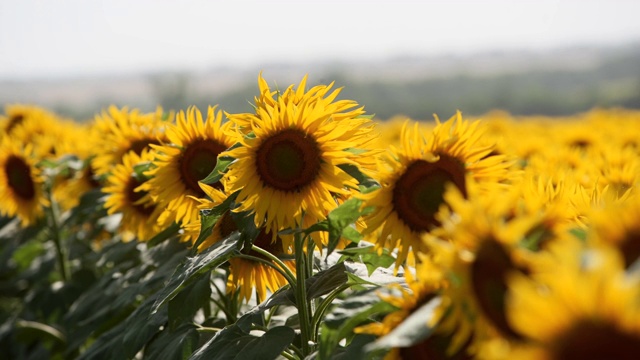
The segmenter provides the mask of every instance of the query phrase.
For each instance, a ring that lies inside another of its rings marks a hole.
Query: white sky
[[[0,0],[0,79],[15,79],[32,77],[98,74],[165,69],[199,70],[218,65],[251,66],[281,61],[381,59],[406,54],[458,54],[485,50],[553,48],[591,43],[611,44],[640,39],[640,0],[586,1],[478,1],[305,1],[121,0]]]

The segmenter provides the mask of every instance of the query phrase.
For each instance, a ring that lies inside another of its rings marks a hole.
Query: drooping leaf
[[[239,250],[240,242],[239,244],[240,232],[234,232],[226,238],[212,245],[201,253],[186,259],[175,271],[168,282],[159,294],[158,299],[152,308],[152,312],[157,312],[160,307],[173,298],[185,287],[210,270],[224,263],[231,257],[234,252]]]
[[[189,358],[191,360],[206,360],[256,359],[265,360],[275,359],[279,357],[281,352],[292,342],[295,336],[294,330],[288,327],[284,326],[275,327],[269,330],[259,337],[252,335],[245,331],[235,324],[233,324],[220,331],[202,347]]]
[[[209,210],[200,210],[201,225],[200,232],[198,237],[193,248],[195,249],[210,236],[213,228],[218,220],[228,211],[229,211],[239,192],[239,190],[230,195],[220,204],[216,206]]]
[[[149,342],[154,335],[161,331],[161,327],[168,321],[167,309],[163,308],[156,312],[152,313],[151,309],[157,300],[157,296],[151,296],[138,306],[134,311],[124,322],[125,329],[122,335],[122,345],[127,358],[134,358],[136,354],[143,348],[145,344]]]
[[[184,323],[174,330],[166,328],[160,333],[158,337],[151,341],[148,347],[145,349],[144,358],[152,360],[179,360],[186,359],[197,349],[200,336],[197,331],[195,325]]]
[[[203,276],[186,287],[171,300],[168,303],[168,309],[169,325],[170,329],[174,330],[180,325],[186,323],[191,323],[193,318],[198,310],[203,307],[208,305],[210,300],[211,292],[210,280],[208,276]]]

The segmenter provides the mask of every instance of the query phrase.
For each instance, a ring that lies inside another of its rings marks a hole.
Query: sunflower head
[[[209,108],[205,119],[202,114],[196,107],[190,107],[186,112],[182,111],[177,115],[176,124],[168,125],[166,132],[168,141],[160,145],[152,145],[157,154],[153,162],[153,166],[146,174],[151,178],[142,188],[150,194],[165,210],[160,219],[161,223],[166,225],[173,222],[186,224],[195,220],[198,215],[198,202],[194,199],[206,197],[205,193],[201,188],[199,182],[208,176],[215,167],[219,155],[225,150],[235,143],[236,139],[228,134],[228,123],[223,123],[222,112],[217,110],[217,106]],[[219,182],[213,185],[219,190],[223,189],[223,184]],[[188,236],[182,239],[188,242]]]
[[[305,92],[305,79],[295,91],[292,86],[280,95],[269,90],[260,77],[261,97],[256,99],[256,113],[228,114],[233,125],[241,134],[251,132],[240,139],[240,146],[223,153],[235,159],[226,175],[227,192],[240,191],[237,200],[240,205],[235,211],[251,211],[257,227],[265,227],[266,231],[274,235],[282,229],[299,227],[322,220],[338,205],[337,196],[349,197],[359,183],[345,171],[343,166],[352,165],[362,169],[371,167],[371,120],[358,117],[365,112],[354,101],[346,100],[335,101],[340,89],[331,91],[331,86],[319,85]]]
[[[109,214],[122,213],[120,231],[124,240],[130,240],[135,237],[140,241],[147,241],[163,229],[157,222],[162,210],[145,190],[139,188],[148,180],[136,170],[136,166],[150,162],[153,157],[153,153],[144,149],[139,156],[134,152],[127,153],[122,159],[122,164],[118,164],[107,178],[107,184],[103,190],[107,197],[104,205]]]
[[[401,264],[407,257],[410,251],[419,252],[426,252],[427,248],[419,238],[441,224],[436,215],[441,208],[446,205],[444,195],[447,185],[454,185],[465,198],[467,194],[467,182],[471,179],[476,179],[481,183],[495,183],[504,181],[509,177],[507,169],[509,165],[502,155],[489,156],[493,147],[480,144],[481,134],[477,128],[479,122],[469,123],[458,114],[442,124],[438,119],[433,131],[426,136],[420,129],[420,124],[416,122],[405,122],[399,147],[392,147],[389,153],[381,161],[380,189],[365,195],[360,195],[365,201],[364,206],[372,206],[375,210],[363,220],[366,225],[365,234],[369,234],[381,228],[377,242],[378,246],[398,250],[397,265]]]
[[[92,160],[92,165],[98,175],[102,176],[108,174],[115,165],[120,164],[123,156],[131,151],[140,156],[144,150],[151,150],[151,144],[159,144],[167,139],[163,130],[168,123],[159,111],[143,113],[138,109],[131,109],[124,107],[120,109],[111,105],[107,110],[96,116],[92,125],[92,138],[97,140],[93,144],[100,144],[94,148],[94,156]]]
[[[0,212],[5,216],[18,217],[22,226],[27,226],[33,223],[43,215],[44,209],[49,203],[44,193],[44,179],[32,156],[32,149],[29,145],[25,148],[7,138],[3,138],[0,142],[0,197],[4,200],[0,201]]]

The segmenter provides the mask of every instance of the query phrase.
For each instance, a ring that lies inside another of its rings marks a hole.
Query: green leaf
[[[351,198],[330,212],[327,217],[326,221],[322,221],[309,227],[305,232],[308,234],[315,231],[328,231],[329,235],[329,239],[327,251],[327,256],[335,250],[344,231],[354,223],[359,218],[362,213],[361,208],[362,200],[355,198]],[[347,231],[349,238],[359,238],[359,235],[356,230],[352,228],[351,230]]]
[[[209,210],[200,210],[201,218],[201,227],[199,235],[193,248],[195,249],[210,236],[213,228],[218,220],[230,209],[238,195],[239,191],[237,191],[230,195],[220,204]]]
[[[160,307],[173,298],[183,289],[188,285],[210,270],[226,262],[232,255],[234,251],[238,251],[241,244],[239,241],[240,237],[240,232],[234,232],[226,238],[212,245],[201,253],[189,258],[182,264],[178,267],[158,296],[158,300],[154,305],[152,309],[153,313],[157,312]]]
[[[377,314],[385,314],[397,309],[394,306],[380,300],[378,293],[381,289],[370,289],[348,297],[334,308],[325,318],[321,328],[318,356],[319,359],[332,359],[335,351],[340,341],[353,335],[353,330],[364,323],[370,321],[370,317]]]
[[[569,231],[569,232],[578,239],[584,242],[585,241],[587,240],[587,232],[585,229],[579,228],[574,228]]]
[[[149,161],[143,161],[133,166],[133,172],[134,170],[133,176],[136,180],[140,182],[144,182],[148,180],[150,178],[145,173],[150,170],[154,167],[153,162]]]
[[[282,351],[292,342],[295,337],[295,333],[293,329],[285,326],[274,327],[266,332],[260,337],[253,336],[243,330],[235,324],[233,324],[220,331],[209,341],[189,358],[191,360],[200,360],[255,359],[266,360],[277,359]]]
[[[356,166],[352,164],[341,164],[337,166],[359,182],[360,192],[364,194],[368,193],[380,187],[379,183],[374,179],[366,175]]]
[[[145,358],[155,360],[164,360],[187,359],[195,350],[198,346],[200,335],[193,324],[182,324],[173,331],[168,328],[166,328],[160,333],[158,337],[153,340],[145,350]]]
[[[366,265],[369,275],[370,275],[378,268],[387,268],[393,264],[394,264],[396,259],[390,255],[388,249],[383,249],[381,253],[379,254],[377,249],[373,246],[360,246],[358,247],[347,248],[339,251],[342,256],[339,261],[348,259],[357,263],[361,263]]]
[[[154,335],[160,331],[162,326],[167,322],[168,318],[166,307],[158,312],[151,313],[152,308],[157,299],[155,295],[146,299],[141,305],[137,307],[131,315],[125,320],[124,325],[125,330],[123,334],[122,345],[127,358],[134,358],[137,353],[143,348],[145,344],[149,342]]]
[[[441,297],[437,296],[432,299],[413,312],[400,324],[389,333],[375,341],[375,342],[365,347],[365,351],[370,352],[400,347],[409,347],[427,338],[433,333],[434,327],[428,326],[442,302]]]
[[[214,168],[206,178],[201,180],[201,182],[211,185],[219,181],[223,177],[225,172],[227,171],[228,167],[231,163],[235,161],[235,159],[229,156],[218,156],[216,164]],[[238,147],[242,146],[241,143],[237,142],[226,151],[232,150]]]
[[[202,277],[186,287],[168,303],[169,328],[173,330],[183,323],[191,323],[197,311],[201,308],[208,305],[211,294],[210,279],[207,275]]]
[[[327,294],[333,290],[346,283],[348,279],[344,263],[340,262],[326,270],[319,272],[313,276],[306,280],[307,298],[310,300]]]
[[[146,243],[148,247],[153,247],[178,234],[180,227],[177,223],[174,222],[169,226],[151,238]]]

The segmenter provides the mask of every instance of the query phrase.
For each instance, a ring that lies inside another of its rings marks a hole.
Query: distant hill
[[[538,52],[519,51],[483,53],[463,56],[401,57],[375,62],[366,60],[340,63],[272,64],[259,68],[218,68],[205,72],[175,72],[140,74],[115,74],[86,78],[48,79],[24,81],[0,81],[0,104],[20,102],[37,104],[51,108],[61,114],[80,120],[90,118],[108,104],[127,105],[151,111],[158,104],[168,109],[183,109],[190,105],[196,105],[203,109],[208,105],[218,104],[228,112],[245,112],[251,109],[249,103],[257,93],[257,77],[260,70],[270,84],[284,88],[290,84],[297,84],[304,74],[309,74],[309,86],[319,83],[336,82],[336,87],[344,87],[340,97],[353,99],[364,105],[368,113],[375,113],[378,118],[384,119],[401,114],[416,119],[431,119],[434,112],[442,117],[450,116],[458,109],[469,115],[479,115],[494,109],[502,109],[517,115],[561,115],[584,111],[597,106],[620,106],[640,109],[640,42],[622,46],[600,47],[579,47]]]

